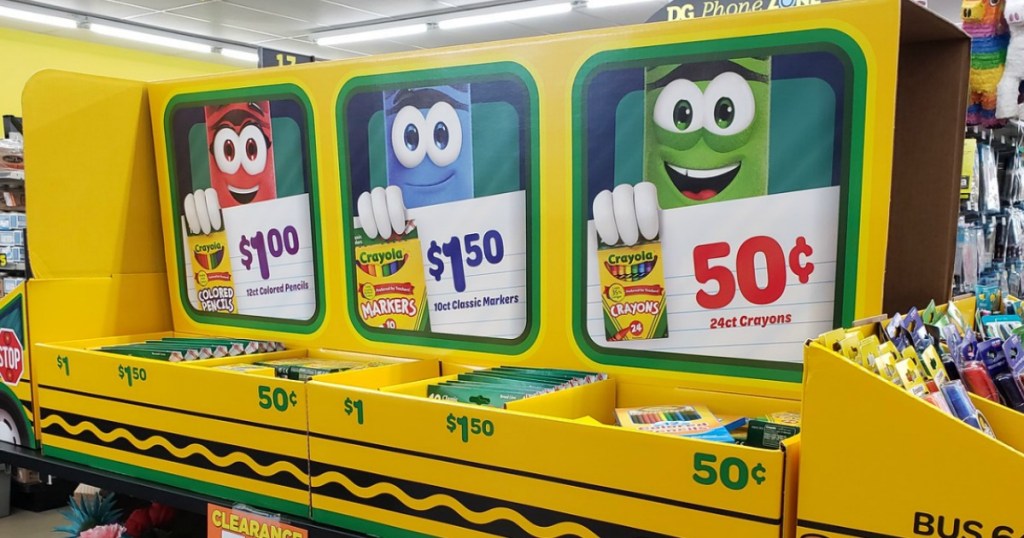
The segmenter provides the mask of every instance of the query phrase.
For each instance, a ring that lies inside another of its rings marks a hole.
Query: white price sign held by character
[[[431,332],[514,339],[525,331],[527,317],[525,191],[520,191],[408,209],[404,207],[400,190],[393,186],[386,189],[378,188],[358,199],[359,215],[356,225],[385,238],[406,232],[406,223],[415,224],[423,256]]]
[[[525,329],[527,313],[525,191],[509,193],[418,208],[409,211],[419,230],[424,257],[432,332],[511,338],[519,337]]]
[[[592,339],[601,346],[725,357],[781,361],[801,361],[801,345],[808,335],[824,333],[833,327],[840,187],[829,187],[659,211],[656,199],[642,191],[634,197],[633,189],[620,188],[611,193],[603,193],[595,203],[595,218],[588,231],[588,273],[587,328]],[[660,233],[664,272],[668,336],[662,339],[606,341],[597,258],[597,239],[628,244]]]
[[[316,312],[316,296],[314,254],[310,224],[309,194],[302,194],[278,199],[259,202],[223,209],[223,215],[238,306],[239,314],[282,319],[309,320]]]

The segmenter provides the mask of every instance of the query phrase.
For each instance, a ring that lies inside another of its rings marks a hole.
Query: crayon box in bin
[[[1024,515],[1011,507],[1024,472],[1024,415],[970,393],[970,399],[991,425],[994,437],[842,356],[820,338],[806,345],[797,536],[809,538],[859,536],[904,536],[1009,537],[1024,534]],[[974,300],[957,303],[969,321],[973,316]],[[863,338],[875,333],[873,326],[867,325],[849,330]]]
[[[164,351],[154,351],[150,359],[120,353],[128,344],[173,338],[194,339],[198,336],[168,332],[35,345],[35,356],[46,357],[48,368],[38,368],[38,398],[44,455],[283,513],[308,516],[306,393],[304,381],[275,377],[273,367],[240,368],[238,364],[319,356],[300,348],[177,362],[156,357]]]
[[[422,361],[400,367],[323,375],[308,384],[310,419],[310,469],[313,519],[381,536],[403,529],[439,536],[503,535],[662,536],[718,537],[723,536],[784,537],[787,506],[795,508],[794,488],[798,440],[792,437],[781,449],[773,450],[637,431],[616,426],[615,408],[706,402],[715,412],[751,416],[779,410],[797,411],[799,401],[749,396],[610,378],[563,390],[507,402],[503,408],[438,400],[430,388],[481,367]]]

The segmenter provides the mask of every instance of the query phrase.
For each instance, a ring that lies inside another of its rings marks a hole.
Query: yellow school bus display
[[[889,228],[889,207],[930,223],[956,199],[898,199],[892,194],[960,169],[955,153],[893,152],[905,132],[896,101],[951,111],[926,116],[935,146],[956,142],[964,71],[957,63],[938,69],[923,42],[942,41],[957,59],[967,58],[964,36],[918,7],[889,0],[856,0],[807,8],[648,25],[146,84],[57,72],[41,72],[25,89],[33,236],[29,251],[36,270],[25,291],[34,396],[16,387],[15,396],[30,408],[44,454],[376,535],[791,536],[795,529],[799,436],[772,450],[618,427],[616,409],[672,405],[706,407],[722,418],[800,411],[803,340],[883,309],[883,301],[944,293],[948,274],[889,290],[887,281],[908,275],[903,256],[952,252],[931,236],[911,242]],[[498,366],[572,370],[591,382],[532,397],[451,401],[438,389]],[[216,337],[281,342],[285,349],[182,363],[112,353],[127,344]],[[264,363],[287,365],[346,360],[348,370],[300,377]]]

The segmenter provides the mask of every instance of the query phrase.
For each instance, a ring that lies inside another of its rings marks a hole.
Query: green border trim
[[[353,95],[361,91],[378,91],[401,85],[433,85],[451,83],[454,79],[460,82],[489,81],[510,79],[522,84],[528,92],[530,149],[530,177],[526,210],[527,242],[527,321],[525,331],[516,339],[506,339],[414,331],[398,331],[369,327],[361,320],[356,293],[348,293],[348,309],[353,325],[360,335],[369,340],[382,342],[510,355],[522,354],[532,346],[538,335],[541,313],[539,305],[540,291],[540,244],[539,111],[538,91],[534,79],[526,68],[515,62],[506,61],[493,63],[431,69],[388,74],[357,77],[345,84],[338,97],[336,107],[336,125],[338,132],[338,151],[342,197],[342,214],[345,253],[354,253],[353,228],[354,215],[350,207],[352,192],[345,109]],[[353,291],[356,280],[354,263],[346,263],[346,290]]]
[[[351,516],[323,509],[312,508],[312,519],[317,522],[355,531],[374,536],[401,538],[425,538],[433,536],[409,530]]]
[[[309,505],[298,503],[247,491],[193,479],[173,474],[82,453],[77,451],[45,445],[43,449],[44,455],[84,465],[117,473],[131,477],[172,486],[181,489],[195,492],[223,499],[230,504],[241,502],[258,507],[301,517],[309,518]]]
[[[306,117],[307,159],[309,170],[311,213],[311,230],[313,237],[317,306],[313,317],[308,320],[286,320],[246,315],[202,312],[195,309],[189,300],[185,283],[181,228],[176,224],[172,226],[175,245],[175,254],[178,271],[178,285],[183,308],[192,320],[199,323],[305,334],[314,333],[322,324],[325,316],[326,304],[323,244],[320,216],[319,184],[316,151],[315,125],[311,102],[305,92],[296,84],[278,84],[274,85],[209,91],[175,95],[165,108],[164,121],[165,142],[167,151],[170,197],[172,208],[178,207],[177,174],[174,158],[176,153],[173,140],[172,123],[173,114],[181,107],[236,102],[241,99],[289,99],[297,102],[304,108]]]
[[[584,156],[587,140],[585,125],[585,89],[591,77],[605,69],[658,63],[683,56],[699,57],[703,60],[734,57],[738,55],[772,55],[810,51],[826,51],[835,54],[847,69],[845,114],[848,119],[844,134],[841,157],[841,171],[845,172],[841,185],[836,281],[836,306],[833,327],[848,326],[853,320],[856,297],[856,286],[864,157],[865,113],[868,69],[863,51],[854,39],[841,31],[832,29],[817,29],[794,32],[615,50],[597,53],[584,63],[573,83],[573,237],[573,268],[572,331],[577,344],[588,358],[602,364],[800,383],[802,379],[803,364],[649,351],[620,350],[600,347],[589,337],[586,326],[586,206],[586,162]]]

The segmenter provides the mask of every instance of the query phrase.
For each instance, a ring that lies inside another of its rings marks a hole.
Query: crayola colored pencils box
[[[360,317],[368,326],[391,329],[412,330],[428,330],[429,325],[422,251],[416,228],[402,235],[385,240],[379,238],[371,239],[361,230],[355,231],[356,283]]]
[[[193,277],[195,282],[199,309],[207,312],[238,313],[233,276],[228,251],[226,231],[220,230],[208,234],[188,236],[189,253],[192,258]]]
[[[610,341],[664,338],[669,334],[665,311],[666,300],[664,271],[661,261],[662,255],[661,244],[658,240],[630,246],[603,247],[598,249],[598,258],[606,337]]]

